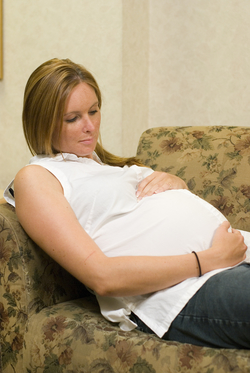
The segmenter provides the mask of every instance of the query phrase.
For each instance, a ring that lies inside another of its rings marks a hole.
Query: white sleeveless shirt
[[[154,172],[150,168],[134,166],[114,167],[103,164],[94,153],[94,159],[86,158],[79,158],[75,155],[65,153],[54,157],[44,156],[35,156],[30,160],[30,165],[39,165],[47,169],[58,179],[62,186],[66,197],[77,217],[81,225],[104,253],[109,257],[122,256],[157,256],[180,255],[205,250],[210,248],[215,231],[226,218],[210,204],[196,196],[187,190],[171,190],[144,198],[138,202],[136,196],[137,185],[146,177]],[[132,330],[137,325],[128,318],[132,311],[160,337],[166,333],[171,323],[190,299],[197,291],[210,277],[224,269],[210,272],[202,276],[188,279],[177,285],[164,290],[142,296],[120,297],[102,297],[96,294],[103,316],[113,322],[118,322],[123,330]],[[9,187],[5,191],[5,197],[8,202],[14,205],[14,200],[8,191]]]

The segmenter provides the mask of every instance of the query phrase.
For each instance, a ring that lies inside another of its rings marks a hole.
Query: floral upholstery
[[[164,341],[154,336],[137,331],[127,332],[121,331],[118,326],[110,323],[101,316],[96,300],[85,288],[44,253],[26,234],[18,222],[14,208],[7,204],[0,204],[0,339],[1,343],[0,372],[8,373],[156,373],[195,372],[199,373],[250,372],[250,352],[243,350],[222,350]],[[247,192],[248,188],[247,167],[249,168],[246,143],[249,130],[240,128],[236,129],[229,128],[162,128],[149,130],[142,135],[138,150],[138,156],[155,169],[165,169],[183,176],[193,191],[199,191],[204,198],[208,197],[215,200],[225,195],[231,198],[228,203],[228,217],[243,224],[247,223]],[[241,203],[245,215],[240,215],[238,203]],[[178,161],[182,156],[187,159],[185,164]],[[223,183],[223,166],[227,177]],[[231,176],[230,169],[235,169],[235,177]],[[241,162],[244,162],[245,172],[241,171]],[[227,193],[232,187],[231,196]],[[236,145],[234,152],[230,149]],[[202,194],[207,187],[207,192]]]
[[[250,231],[250,127],[230,127],[220,126],[208,127],[167,127],[153,128],[146,131],[141,136],[137,152],[139,159],[145,164],[156,170],[161,170],[175,174],[185,180],[190,190],[216,207],[226,216],[234,228]]]

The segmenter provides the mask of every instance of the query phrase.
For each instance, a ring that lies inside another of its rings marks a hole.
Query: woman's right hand
[[[213,239],[212,246],[210,249],[199,253],[200,261],[201,261],[202,273],[208,272],[214,269],[230,267],[236,265],[241,262],[246,258],[246,253],[247,247],[244,242],[244,239],[241,233],[237,229],[233,229],[229,232],[230,224],[227,220],[221,224],[221,225],[216,231]],[[210,257],[205,258],[206,254]]]

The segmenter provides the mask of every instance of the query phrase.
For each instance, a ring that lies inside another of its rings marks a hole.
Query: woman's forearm
[[[177,284],[189,278],[199,276],[200,272],[198,262],[195,255],[193,253],[178,256],[156,257],[132,257],[106,258],[107,264],[101,274],[103,277],[96,285],[96,292],[102,295],[116,296],[135,295],[153,292],[167,288]],[[243,237],[239,231],[233,229],[232,232],[228,232],[229,222],[224,222],[216,231],[211,248],[197,253],[201,268],[202,275],[213,270],[233,266],[245,259],[247,246],[246,248]]]
[[[189,278],[199,276],[199,271],[196,259],[194,254],[186,254],[186,255],[167,257],[137,257],[122,257],[108,258],[99,266],[102,267],[102,271],[98,273],[92,286],[98,295],[109,296],[130,296],[150,293],[170,287]],[[95,260],[94,257],[89,260]]]

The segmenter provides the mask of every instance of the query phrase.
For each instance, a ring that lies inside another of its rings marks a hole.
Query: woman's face
[[[97,97],[93,88],[86,83],[82,82],[73,89],[66,101],[63,117],[63,124],[60,138],[59,135],[59,130],[53,135],[53,147],[57,150],[66,153],[71,153],[81,157],[85,157],[92,158],[92,153],[95,149],[98,138],[101,116]]]

